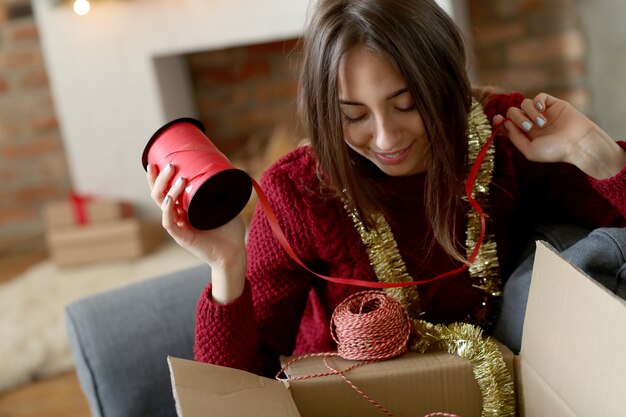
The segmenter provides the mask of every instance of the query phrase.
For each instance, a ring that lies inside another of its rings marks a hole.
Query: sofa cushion
[[[202,290],[210,280],[210,268],[204,264],[81,299],[67,306],[66,311],[67,330],[80,384],[90,405],[91,412],[94,417],[175,417],[176,413],[166,357],[170,355],[193,360],[193,349],[196,303]]]

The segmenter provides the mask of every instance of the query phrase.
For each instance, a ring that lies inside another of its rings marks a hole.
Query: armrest
[[[201,265],[105,292],[76,301],[66,307],[66,325],[71,348],[74,358],[79,381],[89,403],[92,415],[98,417],[176,416],[175,403],[172,395],[169,372],[166,357],[172,355],[183,358],[193,359],[193,351],[196,303],[202,290],[210,280],[210,267]]]
[[[574,265],[578,267],[594,279],[611,291],[619,295],[618,291],[624,283],[620,277],[623,273],[626,262],[626,228],[600,228],[591,232],[587,238],[573,245],[561,254]]]

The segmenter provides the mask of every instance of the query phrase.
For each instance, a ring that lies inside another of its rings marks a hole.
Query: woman
[[[473,267],[421,286],[389,291],[407,307],[411,317],[434,323],[471,322],[489,329],[496,313],[502,278],[508,276],[529,224],[554,218],[567,218],[592,226],[626,225],[626,143],[618,143],[569,104],[543,93],[529,100],[520,95],[472,92],[466,73],[464,49],[457,27],[433,0],[319,0],[304,34],[299,107],[309,134],[310,146],[300,147],[276,163],[264,175],[262,183],[290,245],[308,266],[325,275],[384,281],[430,279],[466,263],[477,237],[476,215],[463,198],[466,179],[478,147],[490,136],[489,127],[504,124],[481,168],[477,199],[488,213],[488,233]],[[186,183],[181,177],[168,189],[167,184],[176,176],[176,166],[159,173],[149,166],[148,179],[155,202],[163,209],[163,225],[178,243],[211,265],[213,280],[200,297],[197,309],[195,359],[274,376],[280,355],[336,350],[328,329],[331,312],[346,297],[363,288],[329,283],[303,270],[282,250],[260,208],[252,218],[246,249],[244,223],[239,217],[217,230],[194,231],[174,204]]]

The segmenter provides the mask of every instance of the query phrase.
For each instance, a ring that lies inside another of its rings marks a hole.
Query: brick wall
[[[68,170],[43,60],[41,47],[29,0],[0,0],[0,239],[0,257],[22,251],[43,248],[44,242],[40,214],[43,203],[51,199],[61,198],[69,191],[70,185]]]
[[[473,58],[478,83],[497,86],[510,90],[519,91],[529,96],[543,91],[567,100],[584,112],[589,108],[589,96],[587,72],[585,57],[586,45],[577,13],[576,0],[467,0],[468,11],[474,52]]]
[[[195,93],[196,102],[200,117],[207,130],[207,135],[229,158],[239,159],[245,157],[267,141],[278,124],[283,123],[294,125],[294,109],[297,87],[297,69],[298,55],[292,52],[298,43],[295,39],[287,40],[192,54],[187,57]]]

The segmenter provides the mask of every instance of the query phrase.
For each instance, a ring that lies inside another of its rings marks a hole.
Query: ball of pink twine
[[[407,349],[407,345],[411,331],[411,326],[408,314],[400,302],[380,291],[364,291],[353,294],[336,307],[331,319],[331,334],[338,347],[338,353],[342,358],[350,360],[365,360],[369,361],[389,359],[404,353]]]

